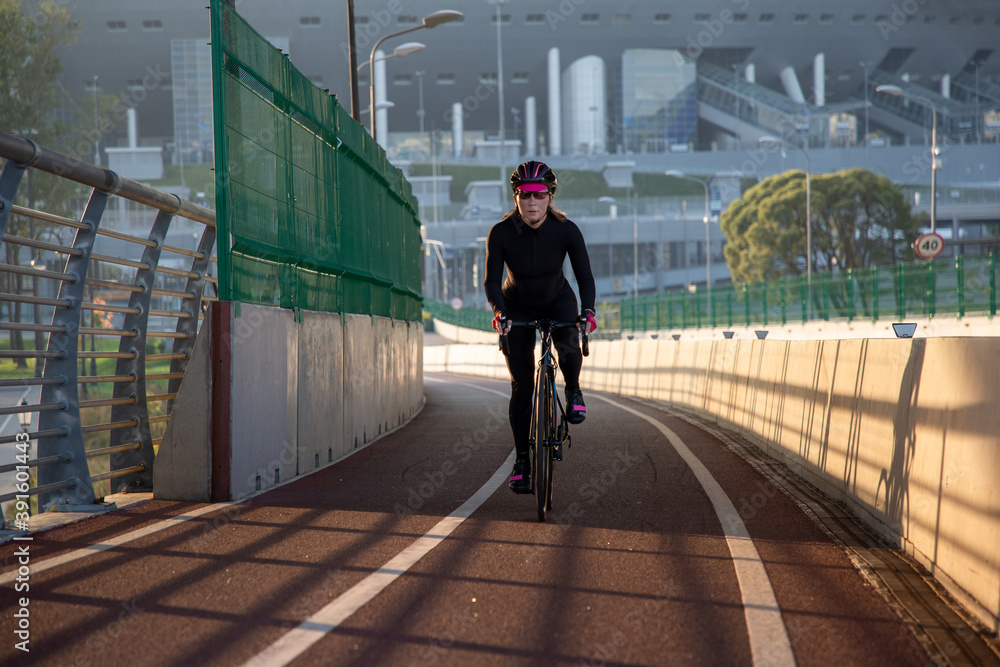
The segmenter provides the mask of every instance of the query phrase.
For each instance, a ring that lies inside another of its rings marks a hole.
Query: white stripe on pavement
[[[461,506],[434,526],[431,530],[377,570],[286,634],[262,652],[245,663],[244,667],[256,666],[279,667],[288,664],[337,627],[442,542],[492,494],[505,481],[514,456],[513,450],[507,460],[479,490]]]
[[[759,554],[735,507],[722,488],[703,464],[673,431],[656,419],[615,401],[591,394],[596,398],[646,421],[659,430],[691,469],[711,501],[722,526],[733,560],[742,596],[754,667],[792,667],[796,664],[787,633],[773,590]]]
[[[37,563],[31,562],[31,573],[36,574],[125,544],[172,527],[201,516],[239,503],[236,502],[225,502],[208,505],[185,513],[110,539],[105,542],[90,545]],[[0,575],[0,586],[13,581],[18,575],[18,569]]]

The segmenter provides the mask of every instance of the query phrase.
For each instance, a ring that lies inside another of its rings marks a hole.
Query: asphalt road
[[[723,442],[667,411],[628,399],[587,393],[589,419],[572,429],[573,445],[556,469],[554,508],[545,524],[537,520],[533,496],[512,495],[505,483],[511,460],[506,382],[442,374],[426,376],[426,406],[412,422],[334,465],[236,504],[214,505],[150,501],[0,546],[2,597],[0,664],[57,665],[718,665],[926,665],[932,662],[909,629],[839,547],[785,494]],[[29,654],[16,649],[21,597],[28,599]],[[19,553],[29,552],[28,591],[15,592]]]

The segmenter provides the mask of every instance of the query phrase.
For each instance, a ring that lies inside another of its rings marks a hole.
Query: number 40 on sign
[[[944,240],[942,236],[934,232],[923,234],[916,239],[914,246],[917,255],[923,259],[932,259],[941,254],[944,248]]]

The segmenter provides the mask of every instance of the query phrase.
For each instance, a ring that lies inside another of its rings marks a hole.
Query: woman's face
[[[544,220],[547,214],[548,206],[551,200],[551,196],[547,191],[537,192],[516,191],[515,198],[517,209],[522,219],[533,228],[541,224]]]

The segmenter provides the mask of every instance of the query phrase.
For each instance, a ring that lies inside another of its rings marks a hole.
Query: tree
[[[897,263],[913,257],[911,245],[919,234],[919,220],[913,216],[901,190],[885,177],[864,169],[856,168],[834,173],[811,176],[812,265],[814,270],[851,269]],[[806,176],[803,171],[793,170],[767,178],[748,190],[741,199],[733,201],[721,217],[721,226],[728,240],[724,254],[734,281],[763,281],[789,275],[806,274]]]
[[[53,0],[42,0],[33,14],[25,13],[22,0],[0,0],[0,130],[30,139],[41,146],[58,149],[68,134],[68,125],[60,122],[54,112],[63,102],[63,96],[58,86],[58,77],[63,67],[57,52],[76,39],[79,28],[65,8]],[[72,186],[62,179],[29,170],[17,194],[17,203],[33,209],[38,202],[50,202],[63,199]],[[17,236],[33,237],[41,232],[41,225],[31,218],[10,216],[7,232]],[[20,293],[25,288],[23,277],[18,274],[7,274],[7,292]],[[21,246],[6,243],[6,261],[11,264],[19,264]],[[20,303],[8,302],[10,322],[21,321]],[[20,331],[11,331],[11,349],[24,349]],[[26,363],[20,358],[17,366],[24,368]],[[40,345],[41,337],[36,335],[36,346]]]

